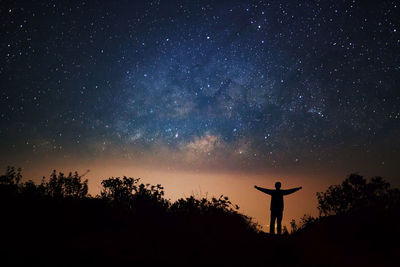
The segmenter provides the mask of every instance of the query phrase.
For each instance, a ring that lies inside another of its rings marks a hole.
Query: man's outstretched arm
[[[284,190],[282,190],[283,194],[286,195],[291,194],[301,189],[302,189],[302,187],[298,187],[296,188]]]
[[[258,190],[264,193],[268,194],[272,194],[274,190],[263,188],[259,187],[255,185],[254,187]]]

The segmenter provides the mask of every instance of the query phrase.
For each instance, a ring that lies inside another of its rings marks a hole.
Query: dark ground
[[[138,179],[124,177],[110,178],[102,181],[103,190],[100,195],[93,197],[88,194],[87,180],[82,180],[78,173],[66,175],[54,171],[49,180],[43,180],[39,185],[30,181],[22,183],[20,171],[9,166],[5,175],[0,176],[0,266],[21,265],[31,266],[116,265],[140,266],[147,265],[167,265],[204,266],[213,265],[270,266],[399,266],[397,255],[400,251],[400,222],[400,190],[390,188],[390,184],[378,177],[367,182],[361,175],[351,174],[341,185],[331,186],[325,193],[317,193],[319,209],[325,215],[317,218],[308,217],[294,233],[277,236],[265,234],[246,216],[238,212],[239,208],[231,203],[227,197],[197,199],[193,197],[178,200],[172,203],[164,198],[163,186],[159,185],[140,184]],[[334,209],[336,215],[328,215]]]
[[[205,215],[198,216],[169,214],[155,214],[144,212],[132,214],[119,207],[113,207],[99,199],[64,199],[60,200],[15,198],[7,200],[3,198],[1,204],[1,258],[2,266],[18,264],[29,265],[37,264],[54,266],[62,264],[73,265],[79,264],[88,265],[128,265],[161,264],[208,265],[212,264],[249,266],[254,265],[277,266],[398,266],[396,255],[399,251],[399,216],[395,211],[378,214],[367,213],[323,218],[317,223],[291,235],[273,236],[243,228],[238,224],[225,222],[217,217],[211,218]]]

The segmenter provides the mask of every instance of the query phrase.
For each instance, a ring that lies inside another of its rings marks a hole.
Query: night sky
[[[254,174],[260,186],[273,187],[274,180],[294,181],[290,185],[301,186],[300,173],[306,177],[316,176],[315,181],[325,187],[353,172],[369,175],[381,175],[395,185],[399,185],[400,133],[400,1],[196,1],[2,1],[0,5],[0,168],[12,165],[23,168],[27,173],[36,171],[45,176],[54,168],[86,168],[101,174],[106,169],[134,168],[124,175],[137,176],[136,170],[159,170],[159,183],[164,183],[162,173],[176,172],[175,185],[185,179],[179,172],[198,173],[191,184],[192,188],[202,185],[202,177],[224,173],[225,193],[229,192],[229,174],[236,180]],[[250,183],[240,194],[255,193]],[[211,183],[203,190],[212,192],[215,185]],[[302,198],[315,198],[314,191]],[[171,184],[171,191],[183,191]],[[265,177],[280,174],[270,181]],[[247,209],[247,213],[257,213]]]

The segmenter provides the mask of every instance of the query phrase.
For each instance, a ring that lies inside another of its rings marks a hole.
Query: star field
[[[27,161],[42,157],[77,157],[94,158],[107,155],[139,160],[145,158],[179,165],[200,166],[237,167],[241,169],[298,168],[325,169],[347,164],[357,167],[367,164],[394,174],[399,167],[389,163],[400,156],[400,48],[400,14],[398,1],[349,1],[46,1],[11,1],[1,4],[0,19],[1,30],[0,37],[0,142],[2,159],[11,158]]]

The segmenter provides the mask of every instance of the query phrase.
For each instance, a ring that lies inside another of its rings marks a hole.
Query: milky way
[[[389,172],[395,173],[398,167],[390,164],[400,153],[400,55],[400,13],[397,1],[73,1],[62,2],[27,1],[1,3],[0,64],[1,93],[0,98],[0,140],[2,159],[16,157],[28,161],[33,158],[48,157],[70,157],[77,154],[92,158],[107,154],[136,159],[154,157],[177,161],[181,164],[219,164],[251,169],[304,167],[311,168],[335,167],[339,164],[371,164],[376,167],[389,165]]]

